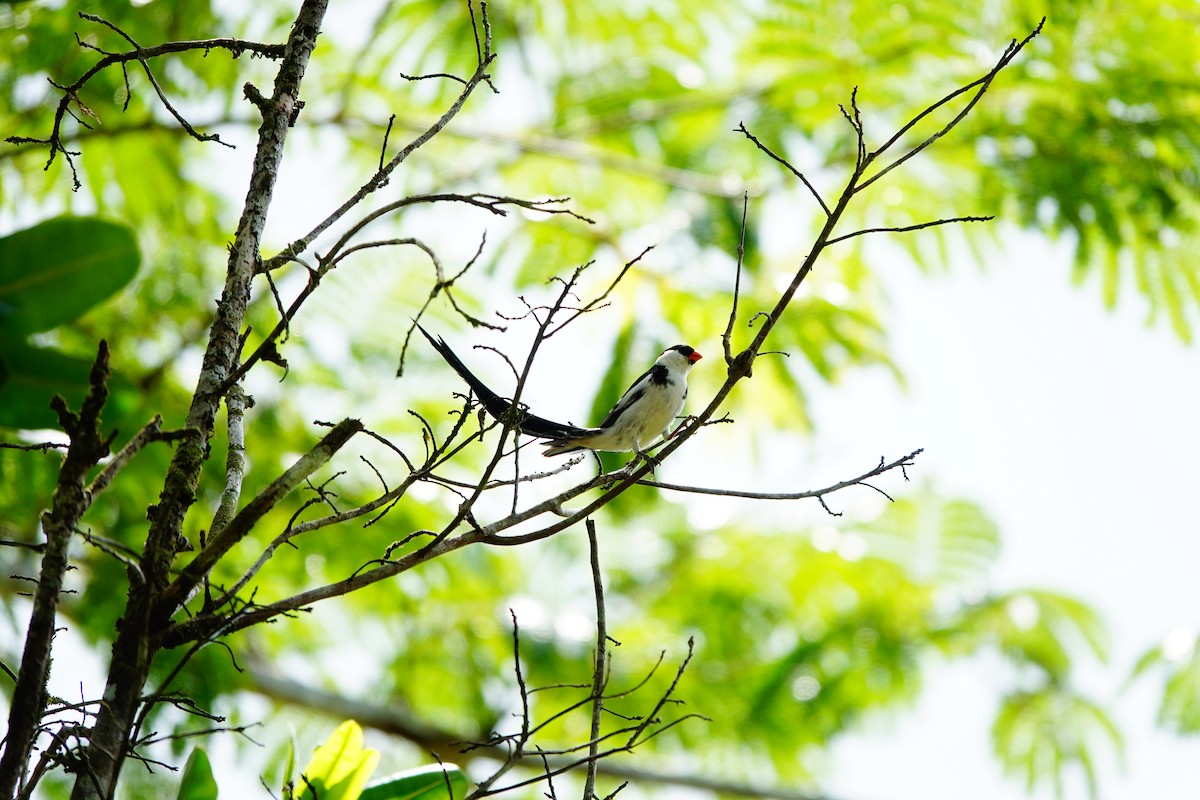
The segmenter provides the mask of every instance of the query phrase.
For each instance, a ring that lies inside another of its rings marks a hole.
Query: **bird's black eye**
[[[694,348],[680,344],[667,349],[678,352],[685,357],[690,357],[694,352]]]

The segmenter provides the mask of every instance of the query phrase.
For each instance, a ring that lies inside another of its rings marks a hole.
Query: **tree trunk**
[[[131,571],[127,606],[114,643],[105,693],[71,797],[75,800],[107,800],[114,795],[120,768],[125,758],[156,648],[156,620],[172,614],[176,609],[156,609],[169,578],[169,568],[179,548],[184,518],[195,494],[222,397],[222,386],[236,367],[240,333],[249,299],[251,283],[260,259],[260,243],[289,128],[298,110],[299,89],[326,10],[327,0],[305,0],[291,31],[272,97],[260,106],[263,116],[253,170],[243,212],[230,253],[226,282],[218,307],[186,425],[200,434],[181,441],[170,466],[158,505],[152,509],[150,529],[140,563],[140,575]]]

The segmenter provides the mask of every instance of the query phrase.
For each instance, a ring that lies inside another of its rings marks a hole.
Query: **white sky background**
[[[1000,525],[1003,545],[993,589],[1049,588],[1075,595],[1099,610],[1113,638],[1108,666],[1079,654],[1077,680],[1087,696],[1114,709],[1126,741],[1126,769],[1119,768],[1112,750],[1097,752],[1102,797],[1175,797],[1194,780],[1197,744],[1160,733],[1153,726],[1163,682],[1153,673],[1125,688],[1135,659],[1172,631],[1200,623],[1200,538],[1195,507],[1200,445],[1200,366],[1195,349],[1181,344],[1165,326],[1145,328],[1142,301],[1129,286],[1116,313],[1105,313],[1096,288],[1069,285],[1070,255],[1025,236],[1010,254],[982,271],[967,262],[943,278],[918,275],[912,268],[892,266],[882,275],[891,293],[893,354],[908,378],[908,392],[899,391],[887,377],[860,374],[839,387],[825,387],[815,396],[819,451],[859,451],[894,456],[916,445],[927,449],[911,473],[916,481],[931,477],[940,491],[977,500]],[[848,800],[996,800],[1025,797],[1021,782],[1001,778],[989,734],[998,695],[1013,685],[1007,669],[987,658],[934,667],[917,708],[868,723],[866,732],[835,743],[827,788],[830,797]],[[1087,797],[1084,781],[1077,774],[1066,783],[1067,798]]]

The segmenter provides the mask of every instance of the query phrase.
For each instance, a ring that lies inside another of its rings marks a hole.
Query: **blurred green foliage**
[[[729,310],[744,191],[752,198],[742,285],[743,320],[769,303],[802,258],[821,217],[806,189],[732,130],[741,122],[832,196],[855,146],[838,108],[857,85],[870,145],[949,90],[986,72],[1005,43],[1036,26],[1042,6],[1020,0],[994,4],[931,3],[695,0],[667,13],[655,4],[517,1],[491,4],[498,94],[478,94],[449,128],[408,159],[378,202],[419,191],[486,191],[529,198],[564,196],[596,225],[531,215],[500,219],[465,209],[415,209],[373,223],[375,238],[419,236],[456,272],[488,235],[478,265],[454,286],[463,307],[496,323],[547,297],[546,280],[595,259],[579,293],[598,293],[625,261],[656,245],[612,295],[599,324],[586,320],[547,356],[565,365],[557,377],[604,411],[659,347],[686,340],[716,359]],[[1103,625],[1083,603],[1048,590],[997,589],[989,576],[1001,536],[982,508],[926,489],[828,535],[790,511],[697,531],[683,500],[632,491],[601,518],[615,651],[613,686],[642,681],[664,648],[670,657],[622,708],[636,714],[669,682],[687,636],[697,637],[697,656],[681,687],[689,708],[714,720],[677,727],[653,745],[697,771],[711,764],[730,777],[817,778],[814,754],[869,715],[913,701],[929,659],[998,652],[1021,678],[1002,702],[993,732],[1000,762],[1030,783],[1058,784],[1069,767],[1092,777],[1094,761],[1120,740],[1103,710],[1069,688],[1074,660],[1105,655]],[[1108,306],[1139,296],[1184,339],[1192,337],[1200,295],[1195,119],[1200,98],[1190,56],[1200,48],[1190,2],[1137,1],[1118,14],[1102,4],[1058,4],[1044,31],[958,130],[855,201],[845,225],[902,226],[960,214],[999,214],[1004,222],[890,237],[889,254],[937,271],[966,251],[989,262],[1016,225],[1067,241],[1076,256],[1072,279],[1097,284]],[[101,214],[134,230],[144,266],[125,291],[35,339],[62,358],[88,363],[98,338],[108,338],[125,399],[105,417],[126,432],[158,412],[170,428],[183,422],[242,196],[257,122],[240,86],[270,87],[272,63],[217,50],[176,55],[153,63],[162,90],[199,131],[219,131],[237,150],[191,140],[167,114],[139,69],[102,71],[83,91],[63,127],[83,189],[74,193],[67,161],[34,144],[0,148],[0,224],[5,234],[62,213]],[[478,737],[511,718],[515,694],[508,609],[517,609],[530,684],[579,683],[589,675],[590,580],[579,541],[568,535],[522,550],[468,550],[320,608],[316,614],[231,636],[228,646],[360,699],[407,708],[422,719]],[[405,380],[392,382],[408,319],[430,293],[435,273],[420,253],[377,248],[357,254],[331,274],[291,326],[284,372],[266,365],[250,376],[248,499],[321,435],[309,422],[351,413],[413,453],[423,447],[414,409],[442,434],[453,424],[449,392],[463,390],[427,350],[410,349]],[[406,81],[402,75],[469,72],[476,56],[466,3],[424,0],[333,11],[305,82],[305,97],[267,237],[274,248],[301,236],[372,175],[393,114],[389,153],[427,127],[459,91],[453,80]],[[109,51],[127,47],[112,31],[76,16],[81,9],[113,21],[142,45],[226,35],[282,41],[294,4],[108,3],[0,3],[0,131],[29,138],[49,136],[58,95],[48,80],[70,83],[98,60],[74,36]],[[812,425],[804,397],[815,386],[871,366],[893,371],[875,252],[860,238],[827,251],[769,344],[793,356],[760,360],[754,371],[753,413],[737,393],[729,406],[740,427],[797,442]],[[450,490],[409,497],[377,525],[315,531],[281,550],[248,589],[262,602],[349,575],[410,531],[436,527],[458,500]],[[101,551],[80,548],[61,612],[101,659],[123,608],[126,567]],[[162,446],[143,451],[84,521],[95,532],[137,552],[170,453]],[[0,537],[33,544],[56,477],[56,455],[0,450]],[[252,683],[218,646],[203,649],[170,687],[234,716]],[[313,481],[334,477],[339,507],[373,498],[382,476],[402,473],[396,454],[367,441]],[[233,581],[314,492],[281,504],[213,577]],[[1174,670],[1161,715],[1168,727],[1195,731],[1195,667]],[[208,525],[220,491],[226,443],[218,435],[187,530],[194,541]],[[248,349],[278,320],[272,292],[256,285]],[[516,357],[529,324],[508,321],[508,334],[470,334]],[[307,278],[295,264],[274,277],[285,303]],[[35,573],[30,550],[4,549],[9,574]],[[586,739],[586,718],[566,717],[549,733]],[[469,481],[485,450],[467,452],[454,477]],[[165,679],[181,654],[168,653],[156,663],[152,686]],[[461,320],[435,302],[433,326],[447,331]],[[556,710],[563,698],[547,691],[535,701],[536,714]],[[169,708],[151,722],[180,731],[187,723]],[[937,115],[909,136],[914,144],[946,121]],[[18,582],[1,584],[16,625]],[[22,355],[13,344],[3,354],[9,381]],[[4,635],[4,661],[14,664],[20,641]],[[718,380],[697,368],[693,397]]]
[[[1135,667],[1134,675],[1139,676],[1150,670],[1167,673],[1158,713],[1158,724],[1181,735],[1195,735],[1200,732],[1200,648],[1196,648],[1200,640],[1194,630],[1178,629],[1170,635],[1165,643],[1146,652]]]

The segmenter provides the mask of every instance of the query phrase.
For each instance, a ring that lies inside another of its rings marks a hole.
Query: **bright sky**
[[[1200,445],[1200,366],[1195,348],[1186,347],[1163,325],[1146,329],[1143,302],[1128,284],[1116,313],[1105,313],[1096,286],[1071,287],[1069,254],[1027,237],[983,271],[966,262],[945,277],[923,277],[907,266],[885,268],[894,316],[889,328],[910,389],[902,394],[889,379],[861,376],[816,397],[819,441],[834,450],[896,455],[916,445],[927,448],[912,476],[916,480],[933,479],[940,490],[977,500],[1000,525],[1003,545],[993,589],[1044,588],[1070,593],[1099,610],[1113,638],[1109,665],[1080,654],[1077,680],[1089,697],[1114,710],[1127,745],[1124,770],[1111,750],[1097,752],[1102,797],[1174,797],[1195,778],[1195,744],[1161,733],[1153,727],[1164,681],[1154,673],[1125,686],[1136,659],[1172,632],[1200,624],[1200,583],[1195,580],[1200,544],[1195,503]],[[1027,797],[1022,782],[1003,778],[991,752],[990,731],[997,697],[1015,684],[999,660],[985,658],[933,668],[917,707],[868,725],[869,730],[834,746],[827,793],[838,800],[1003,800]],[[1068,800],[1089,796],[1080,774],[1065,783]]]

